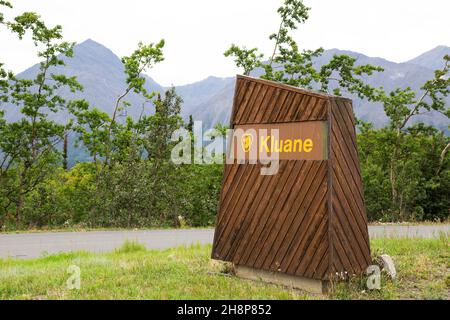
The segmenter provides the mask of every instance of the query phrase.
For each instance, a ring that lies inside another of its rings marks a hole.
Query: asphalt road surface
[[[42,256],[44,254],[53,254],[61,252],[79,251],[100,252],[106,252],[111,251],[120,246],[127,240],[136,241],[143,244],[149,249],[163,249],[173,247],[200,243],[201,244],[208,244],[213,242],[214,229],[188,229],[186,230],[160,230],[138,231],[109,231],[75,232],[34,233],[12,234],[0,234],[0,258],[34,258]],[[442,232],[446,233],[450,233],[450,225],[417,225],[415,226],[369,226],[369,232],[371,237],[412,237],[427,238],[438,237]]]

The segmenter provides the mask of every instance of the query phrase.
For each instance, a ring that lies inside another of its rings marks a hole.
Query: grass
[[[186,248],[182,247],[161,251],[148,251],[139,243],[127,242],[114,252],[103,254],[93,254],[82,252],[59,254],[32,260],[0,260],[0,299],[450,299],[450,262],[449,237],[444,235],[439,239],[372,239],[372,250],[375,255],[386,253],[392,256],[396,264],[399,279],[392,281],[383,276],[380,290],[371,291],[364,288],[364,277],[337,284],[331,294],[325,296],[308,294],[301,291],[269,284],[239,279],[222,273],[224,266],[210,261],[211,246],[193,246]],[[78,266],[81,272],[80,290],[68,290],[67,282],[73,274],[72,264]]]
[[[437,239],[406,239],[380,238],[371,240],[372,256],[378,256],[382,254],[389,254],[394,260],[397,271],[397,278],[394,282],[383,275],[381,282],[382,288],[379,290],[368,291],[365,287],[365,278],[357,278],[345,283],[338,284],[334,292],[331,297],[337,299],[440,299],[450,300],[450,239],[448,234],[441,233],[441,236]]]

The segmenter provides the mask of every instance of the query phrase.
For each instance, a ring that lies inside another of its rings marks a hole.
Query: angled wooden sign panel
[[[319,93],[250,77],[237,76],[231,123],[232,128],[241,133],[228,146],[233,157],[241,151],[245,161],[235,161],[226,165],[224,174],[213,247],[212,258],[232,262],[238,266],[280,274],[320,280],[328,280],[336,275],[363,273],[371,262],[367,222],[356,142],[356,133],[351,100]],[[275,175],[261,175],[262,163],[250,161],[251,155],[258,157],[263,153],[270,153],[277,152],[279,167]]]
[[[240,147],[248,159],[253,152],[258,159],[261,152],[270,155],[277,152],[280,160],[326,160],[328,156],[328,123],[325,121],[307,121],[305,122],[293,122],[270,124],[246,124],[233,126],[235,131],[242,130],[240,135],[234,135],[241,137],[240,141],[233,140],[234,155],[236,159]]]

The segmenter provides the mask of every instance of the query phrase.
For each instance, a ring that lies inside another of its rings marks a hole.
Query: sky
[[[165,61],[147,72],[151,77],[164,86],[186,84],[201,80],[209,76],[227,77],[240,73],[230,58],[224,58],[223,53],[232,43],[258,48],[267,55],[273,50],[273,44],[267,37],[278,29],[279,19],[276,11],[282,0],[129,0],[125,1],[111,0],[82,0],[72,1],[50,0],[11,0],[16,9],[5,13],[10,17],[24,11],[37,11],[49,25],[62,24],[66,41],[81,42],[89,38],[106,46],[119,56],[129,55],[140,41],[153,43],[165,38]],[[442,0],[304,0],[311,9],[309,20],[294,33],[294,38],[303,49],[314,49],[321,47],[328,49],[335,48],[355,51],[371,56],[381,57],[396,62],[404,62],[440,45],[450,46],[450,1]],[[0,35],[0,61],[6,63],[7,68],[17,73],[24,70],[37,62],[31,41],[20,41],[1,28]]]

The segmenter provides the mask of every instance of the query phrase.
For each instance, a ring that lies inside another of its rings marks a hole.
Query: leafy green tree
[[[188,130],[192,135],[194,128],[194,123],[193,116],[191,115],[189,115],[189,119],[187,124],[186,126],[186,130]]]
[[[113,132],[117,123],[117,116],[119,112],[129,106],[129,103],[124,100],[131,92],[144,96],[147,100],[151,100],[155,94],[147,91],[144,86],[146,80],[143,73],[153,66],[155,64],[164,60],[163,54],[162,50],[165,44],[164,40],[161,40],[155,44],[151,43],[147,45],[139,43],[137,49],[129,56],[121,59],[125,69],[127,87],[123,93],[118,98],[115,105],[112,117],[108,125],[107,138],[105,152],[105,159],[104,163],[107,164],[111,161],[112,137]]]
[[[161,219],[176,219],[179,206],[177,205],[176,192],[177,185],[175,181],[177,180],[176,173],[179,168],[170,160],[171,152],[176,143],[171,140],[173,133],[184,125],[180,115],[182,100],[176,93],[174,87],[165,92],[164,98],[159,97],[154,101],[155,109],[155,114],[142,118],[140,122],[140,130],[143,135],[144,147],[146,151],[149,162],[149,186],[153,192],[148,199],[151,211],[159,210],[162,214]]]
[[[1,105],[8,102],[9,98],[9,92],[10,82],[14,79],[14,75],[10,72],[4,69],[4,64],[0,61],[0,132],[4,131],[6,126],[6,122],[4,119],[4,115],[5,113]],[[12,8],[11,2],[0,0],[0,8],[5,7]],[[1,11],[0,13],[0,25],[4,25],[5,22],[4,15]],[[3,170],[5,166],[5,162],[0,165],[0,180],[3,173]]]
[[[1,7],[10,8],[11,10],[12,6],[12,5],[10,1],[0,0],[0,9]],[[0,13],[0,24],[3,24],[5,22],[4,15],[1,11]]]
[[[361,123],[359,127],[358,144],[360,151],[361,168],[365,189],[365,196],[367,212],[370,220],[392,221],[413,220],[419,221],[426,220],[444,220],[448,218],[450,205],[450,157],[445,158],[442,164],[442,171],[437,174],[436,169],[440,163],[442,149],[450,142],[450,138],[440,131],[432,127],[419,123],[409,127],[402,132],[402,143],[397,152],[395,165],[397,183],[395,187],[398,193],[398,202],[392,202],[390,171],[391,160],[396,141],[396,132],[389,127],[378,129],[367,123]]]
[[[246,47],[241,48],[234,44],[230,45],[232,46],[223,54],[227,57],[231,56],[235,56],[235,62],[236,66],[245,69],[243,74],[248,76],[255,68],[259,67],[264,56],[263,54],[257,53],[258,49],[256,48],[249,49],[245,48]]]
[[[79,137],[78,142],[84,144],[96,164],[99,175],[107,166],[112,166],[115,161],[121,159],[124,153],[124,144],[131,142],[124,138],[129,137],[132,129],[136,125],[132,119],[128,116],[125,126],[117,121],[118,115],[131,105],[125,100],[129,94],[133,92],[143,96],[147,102],[153,100],[155,92],[148,92],[145,86],[146,79],[143,73],[150,69],[155,64],[164,60],[162,50],[164,46],[164,39],[155,44],[151,43],[147,45],[139,43],[137,48],[131,55],[122,58],[126,76],[126,87],[116,100],[113,111],[111,116],[97,108],[89,108],[88,102],[80,102],[72,108],[74,114],[77,120],[75,131],[79,133]]]
[[[390,153],[386,159],[389,159],[389,171],[391,190],[391,200],[393,205],[398,209],[398,213],[401,219],[405,214],[404,204],[405,188],[409,186],[404,181],[407,177],[402,178],[402,173],[405,174],[406,166],[412,160],[403,158],[404,152],[410,149],[405,150],[406,140],[412,137],[409,133],[411,122],[415,117],[426,112],[434,111],[442,114],[450,119],[450,106],[446,106],[446,98],[450,92],[450,77],[449,79],[450,56],[444,56],[444,68],[435,71],[434,78],[425,82],[421,89],[422,92],[418,98],[416,94],[411,88],[402,89],[398,88],[387,94],[381,89],[377,90],[378,99],[383,102],[384,110],[390,121],[388,128],[392,136]],[[435,170],[434,174],[440,174],[445,157],[450,147],[445,144],[440,152],[440,161],[434,166]],[[416,132],[421,131],[417,127]]]
[[[63,157],[63,161],[62,165],[64,170],[67,170],[68,168],[68,148],[69,140],[67,132],[64,136],[63,148],[63,152],[62,157]]]
[[[448,212],[449,204],[444,200],[449,194],[442,189],[447,185],[447,156],[450,146],[441,133],[423,125],[411,127],[411,119],[424,112],[435,111],[449,117],[450,112],[444,101],[449,92],[449,56],[444,57],[446,63],[443,69],[435,71],[435,78],[422,85],[422,94],[418,98],[411,88],[397,89],[387,94],[383,88],[375,88],[367,84],[364,78],[384,69],[370,65],[358,65],[356,59],[347,55],[334,55],[332,59],[319,67],[315,62],[325,51],[321,48],[314,50],[301,50],[291,33],[298,25],[306,22],[309,16],[309,8],[300,0],[284,0],[283,4],[278,10],[280,21],[279,29],[268,38],[274,42],[273,52],[267,57],[255,48],[249,49],[232,45],[224,54],[233,57],[237,66],[243,68],[246,75],[258,68],[263,71],[261,78],[310,89],[341,95],[345,92],[370,100],[383,103],[385,112],[390,120],[389,126],[378,131],[369,124],[360,125],[361,134],[359,135],[362,172],[366,190],[366,198],[371,218],[403,220],[413,217],[432,217],[433,213],[429,209],[431,203],[425,204],[432,197],[438,205],[436,215],[442,217],[444,211]],[[427,170],[427,175],[423,175],[425,156],[420,147],[421,143],[434,152],[429,153],[432,170]]]
[[[450,118],[450,106],[446,106],[446,98],[450,92],[449,67],[450,56],[444,56],[444,68],[435,71],[434,78],[425,82],[419,96],[410,88],[396,89],[389,93],[385,93],[382,88],[376,90],[377,99],[383,103],[385,113],[391,119],[387,127],[377,130],[367,124],[362,124],[360,128],[361,132],[359,136],[362,171],[366,189],[366,200],[368,204],[368,209],[372,216],[386,220],[437,219],[445,219],[449,216],[450,200],[449,178],[450,174],[449,160],[447,155],[450,148],[449,139],[441,132],[432,127],[419,123],[411,124],[415,117],[427,112],[436,112]]]
[[[173,88],[165,92],[163,99],[159,93],[153,103],[155,110],[154,114],[144,114],[136,121],[128,117],[126,123],[115,126],[121,130],[113,133],[115,146],[114,162],[103,171],[97,191],[102,203],[97,204],[99,211],[96,215],[99,222],[107,225],[111,223],[129,226],[150,226],[175,225],[179,215],[182,201],[179,197],[181,188],[179,168],[171,162],[170,155],[174,144],[171,140],[173,132],[181,127],[183,123],[180,115],[181,101]]]
[[[1,129],[0,144],[2,158],[2,196],[7,199],[3,206],[4,211],[14,204],[16,211],[15,221],[20,224],[24,197],[37,186],[60,160],[60,152],[55,147],[60,143],[71,126],[70,120],[65,124],[60,124],[49,119],[49,115],[67,109],[71,102],[61,97],[58,93],[61,88],[67,88],[74,92],[83,89],[75,78],[53,73],[54,67],[66,65],[62,57],[72,57],[74,44],[62,41],[62,29],[59,25],[52,28],[47,27],[37,14],[32,12],[26,12],[3,24],[21,39],[29,32],[37,50],[37,56],[42,60],[37,74],[34,79],[23,79],[13,78],[9,79],[9,92],[4,100],[8,99],[10,103],[6,109],[13,108],[20,109],[21,119],[11,123],[4,123]]]
[[[221,187],[223,170],[223,165],[218,164],[202,165],[191,164],[182,166],[177,171],[177,182],[178,186],[177,199],[177,204],[179,208],[180,215],[182,215],[188,225],[196,227],[214,226]]]
[[[107,113],[95,107],[90,110],[88,102],[80,102],[77,107],[70,109],[76,118],[76,124],[73,130],[79,134],[76,143],[77,147],[80,143],[88,150],[96,169],[97,175],[101,172],[102,165],[101,162],[101,158],[105,156],[106,152],[106,144],[108,133],[108,129],[111,119]]]
[[[264,72],[261,78],[300,87],[315,89],[326,92],[332,91],[335,95],[342,95],[342,90],[356,94],[362,98],[375,99],[375,89],[364,82],[363,77],[383,70],[382,68],[370,65],[356,65],[356,59],[346,55],[336,55],[327,63],[320,67],[314,64],[315,59],[321,56],[325,50],[321,48],[314,50],[300,50],[299,46],[290,33],[298,28],[299,24],[305,23],[309,17],[310,8],[304,5],[303,0],[284,0],[283,5],[277,10],[280,17],[279,30],[268,37],[274,42],[274,50],[268,58],[258,52],[257,48],[248,49],[239,47],[234,44],[225,52],[225,56],[232,56],[237,66],[244,68],[244,74],[248,75],[257,68],[261,68]]]
[[[175,143],[171,141],[172,134],[184,124],[180,115],[182,100],[176,93],[173,87],[166,91],[162,100],[159,94],[154,103],[155,107],[155,114],[145,117],[140,120],[141,130],[145,137],[144,146],[148,155],[148,159],[155,161],[162,160],[166,161],[170,160],[171,151]]]

